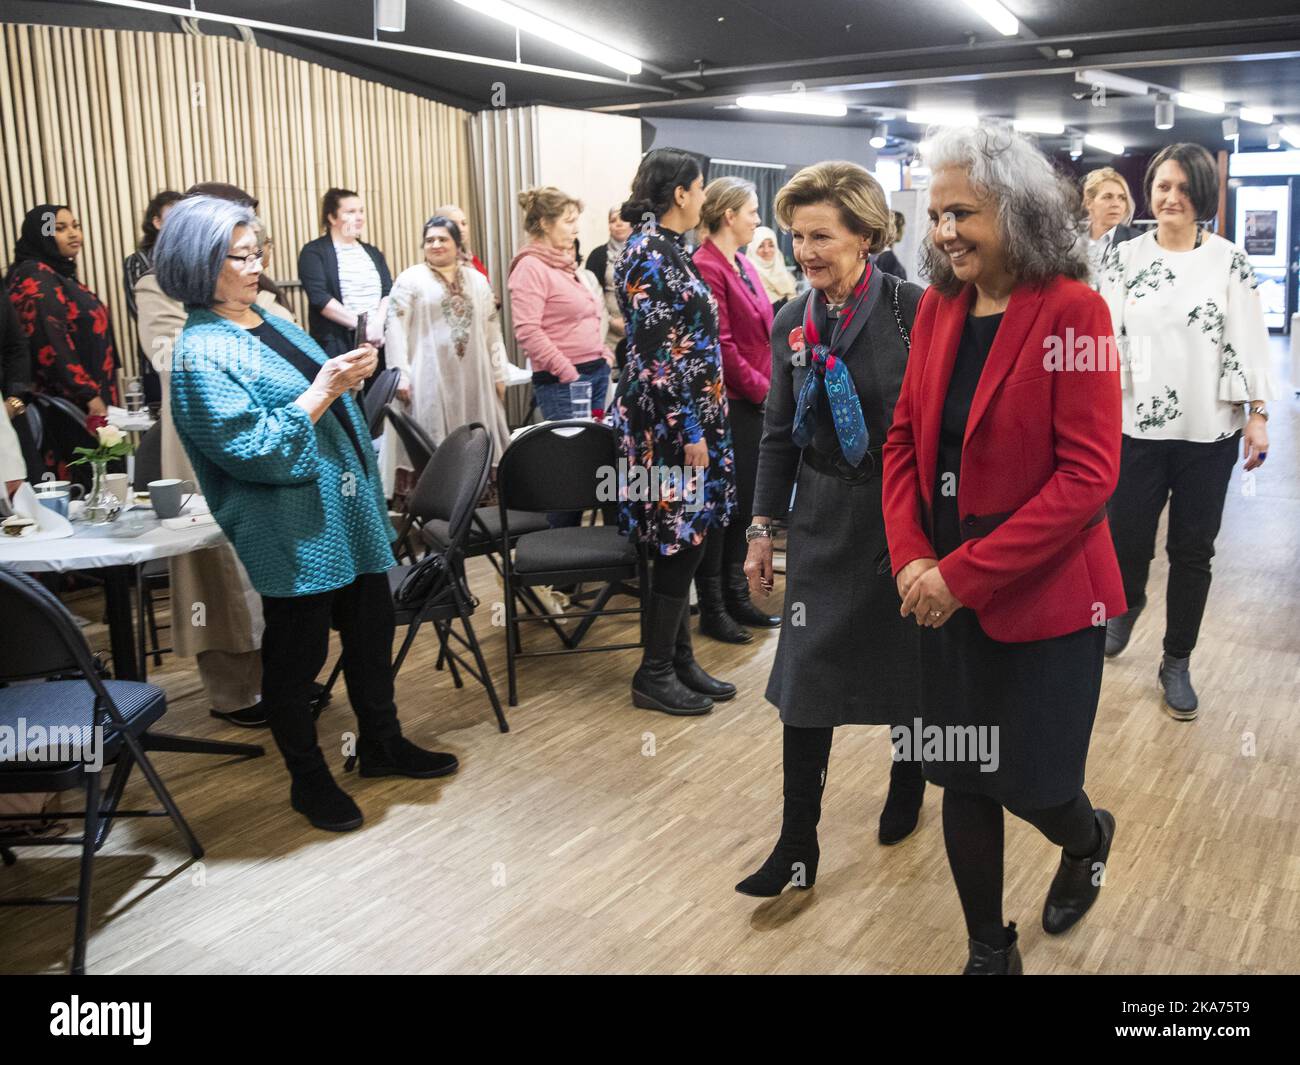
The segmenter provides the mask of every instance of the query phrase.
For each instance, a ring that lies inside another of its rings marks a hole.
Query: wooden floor
[[[879,847],[874,832],[890,766],[886,728],[844,728],[837,733],[825,796],[817,887],[763,903],[737,895],[732,886],[766,857],[779,825],[781,732],[775,711],[762,697],[777,637],[772,631],[740,651],[697,638],[697,652],[706,669],[739,683],[741,695],[704,718],[678,719],[632,708],[628,694],[633,652],[533,660],[522,666],[522,705],[508,710],[512,732],[499,735],[479,688],[454,689],[423,640],[398,680],[399,705],[408,736],[458,755],[461,772],[440,782],[343,778],[368,818],[364,830],[340,837],[315,831],[287,807],[288,776],[276,754],[241,764],[193,755],[157,755],[156,762],[208,852],[191,865],[166,821],[124,822],[96,861],[91,973],[447,972],[952,973],[966,961],[965,934],[941,839],[939,789],[929,788],[918,833],[896,848]],[[1083,923],[1061,939],[1044,935],[1038,918],[1058,853],[1027,825],[1007,817],[1005,916],[1018,924],[1028,973],[1268,973],[1300,971],[1300,453],[1295,402],[1289,391],[1274,406],[1272,454],[1249,497],[1237,470],[1229,494],[1208,613],[1192,664],[1203,707],[1199,721],[1178,724],[1162,712],[1156,687],[1166,566],[1156,560],[1146,613],[1126,654],[1108,665],[1089,763],[1088,793],[1117,816],[1117,835],[1101,899]],[[71,910],[0,908],[0,972],[62,972],[70,955]],[[270,735],[221,726],[208,712],[190,664],[170,657],[157,678],[169,693],[168,731],[241,740]],[[69,890],[76,881],[75,852],[21,852],[17,868],[0,870],[0,893],[26,895]],[[332,760],[353,720],[341,693],[321,722],[321,743]],[[503,635],[481,608],[479,628],[504,691]],[[473,566],[473,585],[486,606],[500,596],[487,565]],[[137,776],[128,804],[149,799]],[[94,602],[73,606],[93,618]]]

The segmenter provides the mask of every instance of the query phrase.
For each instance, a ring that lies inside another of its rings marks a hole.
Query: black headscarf
[[[68,209],[66,205],[42,204],[30,210],[22,223],[20,236],[14,247],[13,265],[9,268],[11,275],[17,264],[33,261],[43,262],[64,277],[75,277],[76,267],[75,259],[61,255],[52,232],[47,235],[45,231],[50,219],[54,218],[60,210]]]

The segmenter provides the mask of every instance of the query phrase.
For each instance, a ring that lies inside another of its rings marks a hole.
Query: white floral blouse
[[[1129,437],[1212,442],[1230,437],[1244,426],[1246,401],[1273,398],[1269,376],[1268,333],[1256,288],[1258,282],[1244,251],[1217,235],[1206,232],[1199,246],[1185,252],[1171,252],[1160,247],[1151,231],[1115,247],[1105,262],[1100,290],[1108,303],[1120,350],[1123,387],[1123,433]]]

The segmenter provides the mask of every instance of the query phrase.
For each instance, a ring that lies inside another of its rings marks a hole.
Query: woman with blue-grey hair
[[[909,360],[884,450],[883,498],[890,562],[905,616],[920,626],[920,709],[925,778],[943,787],[943,837],[970,939],[966,974],[1022,973],[1015,923],[1002,925],[1004,809],[1026,820],[1063,850],[1041,914],[1044,931],[1059,935],[1078,922],[1097,899],[1115,830],[1113,815],[1094,808],[1083,788],[1087,753],[1100,690],[1106,619],[1126,609],[1122,584],[1106,521],[1106,503],[1119,479],[1120,383],[1108,306],[1086,283],[1089,266],[1073,235],[1078,196],[1030,141],[1012,131],[983,127],[934,130],[920,149],[932,176],[923,264],[931,283],[917,311]]]
[[[394,615],[386,573],[394,564],[390,523],[366,422],[352,393],[374,372],[378,355],[370,344],[330,358],[293,322],[267,314],[255,303],[262,264],[253,212],[242,204],[196,196],[173,207],[155,250],[155,268],[161,288],[190,312],[172,357],[171,402],[175,425],[215,518],[233,545],[264,605],[263,693],[272,732],[292,777],[291,805],[318,828],[344,832],[361,826],[362,812],[333,779],[318,744],[311,707],[312,685],[327,657],[331,621],[340,630],[346,687],[360,726],[357,753],[362,776],[436,777],[456,771],[454,755],[424,750],[402,737],[393,696],[391,661]]]

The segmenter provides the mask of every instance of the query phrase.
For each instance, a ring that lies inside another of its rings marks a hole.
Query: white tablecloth
[[[177,529],[164,528],[151,509],[133,507],[108,526],[90,526],[74,519],[74,536],[56,540],[0,542],[0,562],[25,572],[59,572],[119,565],[134,565],[153,560],[167,558],[214,546],[224,542],[224,535],[214,522]],[[195,496],[183,516],[206,513],[208,509],[202,497]]]

